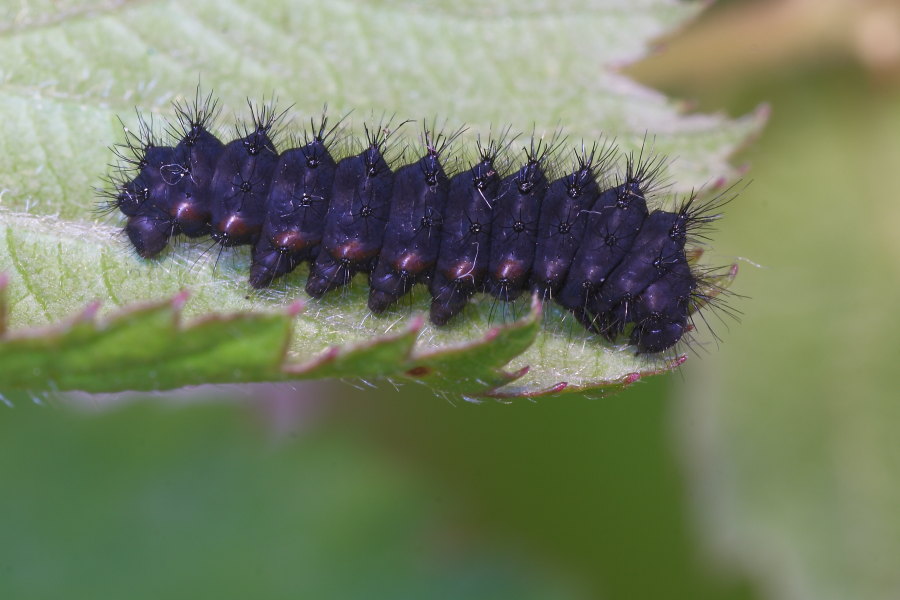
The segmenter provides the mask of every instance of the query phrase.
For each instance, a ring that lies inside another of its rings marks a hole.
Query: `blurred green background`
[[[715,238],[715,257],[724,263],[739,259],[742,323],[719,324],[720,347],[689,361],[682,373],[649,381],[612,397],[474,404],[437,399],[422,387],[359,389],[343,383],[238,390],[202,389],[176,399],[156,396],[101,410],[108,398],[61,398],[38,406],[20,397],[0,418],[0,598],[331,597],[374,598],[900,598],[900,404],[892,368],[900,353],[900,8],[895,2],[786,0],[779,2],[723,2],[661,46],[658,54],[628,70],[637,79],[707,110],[742,115],[764,101],[771,105],[771,120],[760,139],[735,160],[748,165],[752,183],[728,209]]]

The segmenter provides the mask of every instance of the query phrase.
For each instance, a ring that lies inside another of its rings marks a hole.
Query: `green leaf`
[[[451,394],[515,396],[618,387],[681,363],[679,356],[636,357],[628,347],[603,343],[585,333],[554,306],[544,306],[543,323],[526,302],[504,308],[482,298],[455,325],[437,330],[416,315],[428,305],[425,290],[416,291],[409,304],[379,318],[366,311],[364,282],[317,302],[302,293],[303,268],[261,294],[246,286],[248,251],[211,251],[206,243],[179,243],[158,260],[142,261],[129,252],[115,218],[103,220],[92,213],[93,192],[112,157],[106,146],[122,139],[117,114],[133,126],[132,105],[152,114],[158,123],[173,114],[168,102],[202,84],[220,95],[224,109],[222,136],[229,136],[233,113],[244,117],[243,97],[277,93],[301,122],[327,102],[333,114],[396,113],[405,117],[436,115],[470,126],[463,144],[498,122],[543,131],[562,123],[571,140],[615,137],[624,151],[638,148],[649,131],[654,150],[671,156],[672,193],[734,176],[726,158],[762,126],[763,112],[732,121],[722,116],[682,115],[677,104],[624,78],[614,68],[643,55],[648,41],[693,16],[702,4],[655,0],[636,6],[627,1],[573,2],[551,7],[537,2],[452,3],[383,1],[378,3],[209,1],[31,5],[2,21],[10,24],[0,42],[0,111],[7,116],[0,122],[0,272],[8,273],[9,332],[0,352],[12,357],[29,338],[30,375],[2,381],[9,388],[94,390],[161,389],[206,381],[248,381],[329,376],[412,379]],[[100,327],[82,322],[67,329],[60,321],[99,301],[102,318],[134,303],[165,302],[190,289],[183,311],[187,322],[221,312],[242,314],[183,329],[173,326],[171,307],[127,311]],[[284,311],[300,299],[307,309],[291,320]],[[53,325],[42,340],[30,328]],[[142,319],[170,319],[157,327]]]

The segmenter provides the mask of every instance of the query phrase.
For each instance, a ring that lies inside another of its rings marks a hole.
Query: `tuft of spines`
[[[177,99],[173,101],[173,109],[175,113],[175,122],[168,125],[167,130],[169,137],[173,140],[179,140],[189,146],[193,146],[201,137],[204,133],[212,130],[220,114],[220,108],[216,99],[211,91],[204,96],[198,83],[193,100]]]
[[[686,199],[677,203],[676,210],[678,218],[672,235],[682,236],[690,245],[702,245],[711,240],[710,235],[713,229],[713,224],[723,217],[722,209],[738,196],[737,188],[738,184],[734,184],[716,195],[704,199],[694,190]]]
[[[614,141],[608,139],[592,142],[589,151],[583,139],[580,148],[573,149],[574,161],[574,168],[572,172],[564,177],[566,191],[570,197],[576,197],[593,184],[602,185],[603,179],[615,158],[616,148]]]
[[[644,198],[649,198],[659,193],[670,185],[665,176],[669,160],[668,156],[656,153],[652,150],[652,146],[648,146],[648,140],[645,136],[638,151],[629,151],[625,158],[625,173],[616,184],[621,187],[629,193],[637,194]]]
[[[118,120],[124,132],[124,140],[109,147],[116,160],[107,166],[112,172],[104,177],[104,185],[94,189],[98,199],[95,210],[98,214],[105,215],[119,210],[129,216],[134,214],[138,207],[148,196],[146,181],[147,175],[140,179],[141,173],[146,169],[148,160],[153,148],[159,146],[159,141],[154,133],[152,115],[149,121],[136,109],[137,131],[128,128],[120,118]]]
[[[153,114],[148,120],[139,110],[135,109],[137,124],[137,131],[128,128],[120,118],[118,120],[126,137],[123,142],[114,145],[110,148],[119,161],[114,167],[120,171],[130,171],[139,172],[147,165],[147,153],[151,148],[162,145],[154,132]]]
[[[237,137],[241,139],[242,144],[247,154],[251,156],[256,156],[265,151],[276,153],[275,146],[278,130],[278,125],[282,124],[291,107],[278,112],[277,99],[273,97],[268,102],[264,99],[259,103],[255,103],[248,97],[247,102],[250,113],[250,119],[239,123],[236,128]]]

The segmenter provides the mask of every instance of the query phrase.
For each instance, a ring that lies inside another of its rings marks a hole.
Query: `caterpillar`
[[[174,102],[175,120],[166,125],[166,144],[155,136],[153,124],[138,114],[138,131],[125,128],[125,141],[111,147],[118,160],[100,190],[100,210],[124,214],[126,236],[139,257],[150,259],[162,252],[174,236],[209,237],[221,247],[251,245],[250,287],[262,289],[305,262],[311,265],[305,291],[315,298],[348,284],[358,272],[368,274],[370,311],[381,314],[418,284],[427,285],[431,295],[430,320],[441,327],[458,315],[477,292],[509,303],[528,291],[559,304],[587,329],[613,341],[624,335],[639,353],[658,353],[677,345],[693,327],[693,314],[723,291],[715,285],[716,271],[691,265],[688,252],[705,241],[708,228],[729,198],[724,195],[703,202],[693,193],[672,211],[648,209],[648,200],[657,190],[666,159],[643,152],[624,154],[624,171],[609,174],[619,153],[609,140],[574,149],[571,167],[562,168],[560,132],[547,140],[532,133],[517,164],[509,156],[517,138],[508,127],[484,139],[476,137],[473,160],[447,160],[465,129],[445,133],[433,123],[422,125],[422,145],[414,159],[398,167],[393,134],[410,121],[393,125],[393,117],[365,127],[361,147],[336,161],[334,139],[343,119],[331,126],[326,112],[282,152],[275,145],[279,125],[287,111],[277,112],[274,101],[250,105],[251,120],[238,125],[236,137],[224,144],[211,132],[219,113],[218,101],[198,89],[192,101]]]

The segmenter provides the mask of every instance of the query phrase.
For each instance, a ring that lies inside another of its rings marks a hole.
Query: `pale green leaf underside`
[[[636,85],[608,68],[640,57],[648,41],[695,14],[698,5],[671,1],[542,3],[517,1],[505,3],[328,2],[159,2],[35,3],[0,20],[7,24],[0,41],[0,173],[0,270],[8,274],[12,328],[50,324],[98,299],[106,311],[136,301],[161,300],[188,288],[192,295],[184,310],[188,319],[216,311],[270,311],[299,299],[308,300],[305,313],[294,319],[288,359],[295,363],[316,359],[327,346],[357,343],[402,330],[428,302],[423,289],[391,314],[375,318],[365,308],[363,281],[322,301],[309,301],[302,292],[303,268],[265,293],[251,293],[246,283],[247,251],[224,252],[218,262],[206,244],[181,244],[155,262],[135,259],[121,238],[115,218],[98,221],[92,211],[92,186],[98,185],[112,157],[106,147],[122,138],[117,115],[132,123],[131,106],[169,117],[169,100],[193,92],[199,78],[222,98],[226,137],[236,114],[244,118],[243,97],[277,94],[300,122],[327,104],[335,115],[354,109],[356,115],[388,112],[412,118],[436,115],[470,127],[466,140],[498,123],[542,131],[564,123],[569,138],[593,140],[602,133],[631,150],[649,133],[656,151],[674,156],[669,173],[675,192],[733,175],[726,158],[761,125],[759,114],[733,121],[719,116],[680,115],[677,106],[660,95]],[[507,368],[532,367],[509,393],[534,392],[566,381],[572,390],[664,368],[672,357],[634,357],[632,351],[598,342],[549,305],[537,340]],[[491,301],[483,299],[455,326],[440,330],[425,324],[417,333],[415,353],[482,338],[491,326],[527,314],[527,306],[496,307],[491,321]],[[436,387],[455,390],[446,380]]]

